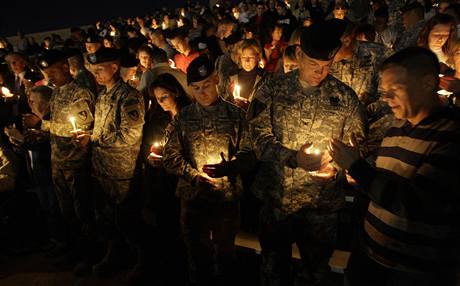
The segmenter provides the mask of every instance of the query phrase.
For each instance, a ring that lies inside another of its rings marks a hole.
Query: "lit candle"
[[[76,122],[76,120],[74,116],[70,116],[72,117],[69,117],[69,122],[70,120],[73,129],[72,129],[71,133],[75,133],[81,131],[81,129],[77,129]]]
[[[442,77],[444,77],[444,74],[439,74],[440,79]]]
[[[15,96],[9,91],[11,90],[7,89],[9,88],[3,87],[2,86],[1,91],[3,95],[3,97],[8,98]]]
[[[110,36],[114,37],[116,34],[116,32],[115,31],[111,31],[110,34]]]
[[[305,153],[308,154],[319,155],[321,154],[321,150],[319,148],[315,148],[313,145],[311,146],[305,150]]]
[[[164,21],[162,24],[162,29],[165,30],[169,27],[167,25]]]
[[[185,12],[182,8],[181,15],[183,17],[185,17]]]
[[[443,89],[437,91],[438,95],[443,96],[449,96],[453,94],[453,93]]]
[[[176,66],[174,60],[170,59],[168,61],[170,67],[174,69],[176,69]]]
[[[163,156],[156,153],[154,153],[162,150],[163,144],[159,142],[154,142],[151,147],[150,153],[150,157],[151,156],[155,158],[162,158]]]
[[[177,26],[180,27],[184,26],[183,20],[181,19],[180,18],[177,22]]]
[[[233,93],[233,97],[236,99],[240,99],[241,98],[240,93],[241,95],[241,86],[239,84],[235,84]]]
[[[219,8],[220,6],[220,4],[216,4],[216,7]]]

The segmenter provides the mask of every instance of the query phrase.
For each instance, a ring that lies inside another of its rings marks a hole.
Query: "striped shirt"
[[[386,267],[406,272],[426,273],[440,270],[452,265],[458,256],[460,209],[460,110],[452,108],[445,107],[435,112],[415,126],[411,126],[407,121],[399,122],[389,129],[378,152],[375,169],[363,160],[356,161],[349,170],[350,175],[362,186],[370,198],[370,202],[364,223],[363,242],[369,257]]]

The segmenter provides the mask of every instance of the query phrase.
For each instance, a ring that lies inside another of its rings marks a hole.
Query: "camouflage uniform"
[[[105,235],[110,239],[118,237],[120,231],[124,233],[132,243],[138,243],[142,236],[139,232],[141,223],[140,212],[140,196],[137,195],[139,190],[139,183],[135,178],[138,168],[138,155],[142,139],[142,130],[144,122],[144,101],[140,93],[119,79],[111,89],[102,91],[97,99],[95,115],[95,122],[93,132],[91,136],[92,150],[92,175],[94,179],[96,202],[96,210]]]
[[[262,248],[262,285],[288,285],[291,251],[291,244],[294,240],[299,247],[304,265],[303,278],[311,282],[316,279],[313,275],[327,269],[327,262],[335,239],[337,226],[337,211],[345,204],[341,186],[344,174],[339,173],[338,177],[326,186],[320,187],[313,182],[308,172],[297,167],[296,154],[303,144],[310,142],[317,148],[324,150],[331,137],[337,138],[348,142],[351,132],[355,133],[360,142],[364,142],[366,131],[364,114],[356,95],[351,89],[330,75],[317,87],[303,87],[299,79],[299,71],[294,71],[265,82],[257,92],[248,112],[251,137],[257,156],[262,162],[259,173],[253,186],[254,191],[264,204],[261,214],[261,227],[260,240]]]
[[[76,218],[83,224],[90,224],[93,216],[92,205],[90,195],[90,178],[89,157],[72,138],[73,134],[71,132],[73,128],[69,119],[70,116],[75,117],[76,127],[84,131],[89,131],[93,127],[94,95],[88,90],[80,86],[74,81],[54,89],[50,103],[50,121],[42,120],[42,129],[50,132],[51,152],[51,163],[53,183],[58,201],[65,220],[72,224],[77,224]]]
[[[234,241],[239,225],[239,207],[238,200],[242,191],[241,179],[237,176],[229,176],[217,179],[217,187],[213,189],[207,189],[197,186],[194,182],[197,176],[205,174],[201,171],[205,164],[216,164],[220,162],[219,154],[223,152],[227,160],[237,157],[237,169],[241,170],[243,165],[250,168],[251,157],[246,156],[253,153],[245,151],[240,152],[248,143],[247,127],[243,111],[230,103],[220,100],[215,105],[208,107],[203,107],[197,103],[184,107],[167,128],[167,141],[164,152],[163,164],[167,170],[179,176],[176,195],[181,198],[181,226],[185,242],[189,253],[190,265],[190,278],[192,282],[209,282],[213,273],[212,268],[213,263],[212,259],[213,249],[212,242],[216,245],[217,266],[221,266],[225,276],[231,270],[231,266],[234,260]],[[213,239],[211,243],[210,234],[211,230]]]
[[[88,89],[92,92],[92,93],[97,94],[97,84],[95,79],[93,75],[85,68],[84,68],[80,70],[79,70],[75,76],[75,80],[79,85]]]
[[[383,139],[388,129],[393,126],[393,125],[396,120],[392,111],[390,107],[386,103],[381,100],[379,100],[367,106],[367,111],[369,126],[368,145],[369,151],[369,155],[372,162],[375,160],[377,154],[377,150],[380,146],[381,142]]]
[[[396,52],[409,47],[416,46],[417,46],[417,42],[420,32],[424,26],[426,22],[425,20],[420,20],[419,22],[415,24],[415,26],[403,32],[395,43],[394,47],[394,51]]]
[[[368,42],[355,41],[355,44],[352,58],[333,63],[329,73],[350,87],[354,90],[362,102],[372,102],[376,100],[378,83],[378,70],[386,55],[389,55],[389,50],[382,45]]]

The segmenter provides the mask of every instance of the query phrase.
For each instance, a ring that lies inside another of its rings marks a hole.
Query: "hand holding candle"
[[[219,162],[208,162],[208,164],[204,165],[202,171],[211,178],[221,178],[226,176],[231,175],[231,164],[229,161],[225,160],[223,152],[220,153],[221,161]],[[210,160],[213,161],[217,161],[215,160]]]

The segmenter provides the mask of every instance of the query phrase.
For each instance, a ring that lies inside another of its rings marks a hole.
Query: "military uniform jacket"
[[[50,119],[48,123],[46,120],[42,122],[42,129],[50,132],[51,152],[51,158],[52,168],[57,169],[75,169],[80,168],[87,164],[89,159],[88,154],[72,139],[73,135],[71,132],[73,128],[69,119],[71,116],[75,117],[76,127],[84,131],[89,131],[93,126],[94,119],[93,115],[94,109],[94,95],[87,89],[80,86],[74,81],[54,89],[50,102]]]
[[[247,124],[242,110],[230,103],[220,100],[215,105],[208,107],[203,107],[196,102],[183,108],[167,128],[167,141],[163,155],[163,165],[170,172],[179,176],[179,180],[176,195],[181,198],[188,200],[196,198],[200,191],[193,183],[194,179],[200,175],[205,175],[202,171],[203,166],[207,164],[217,164],[221,162],[220,153],[223,152],[226,160],[237,158],[244,166],[244,152],[249,150],[244,146],[249,146],[248,139]],[[206,193],[201,192],[201,198],[213,201],[230,201],[238,198],[243,189],[239,177],[224,177],[216,179],[218,187]]]
[[[92,159],[93,175],[97,177],[107,177],[117,179],[131,179],[135,174],[137,159],[142,139],[142,132],[144,121],[144,100],[139,92],[125,83],[120,79],[111,89],[102,91],[97,99],[95,115],[95,122],[93,132],[91,137],[92,147]]]
[[[378,71],[380,66],[385,58],[385,56],[389,54],[389,50],[380,44],[367,42],[356,41],[352,58],[333,63],[330,70],[330,74],[352,88],[356,93],[360,100],[373,102],[377,99],[378,77]]]
[[[303,144],[312,142],[314,147],[324,151],[331,137],[348,141],[352,132],[356,134],[358,141],[363,142],[366,134],[365,115],[356,95],[351,89],[330,75],[324,79],[320,86],[304,88],[299,81],[299,71],[292,71],[264,83],[257,92],[248,112],[249,124],[252,143],[258,158],[262,163],[253,185],[253,190],[258,198],[266,204],[270,205],[277,219],[281,219],[304,208],[325,209],[332,211],[338,209],[344,202],[342,192],[338,186],[342,181],[341,176],[325,187],[320,187],[313,182],[307,171],[297,167],[296,154]]]

